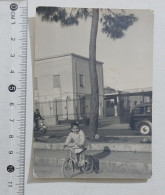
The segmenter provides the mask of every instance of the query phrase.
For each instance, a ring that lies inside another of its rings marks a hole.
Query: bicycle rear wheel
[[[62,168],[64,177],[68,178],[71,177],[72,177],[74,169],[74,165],[72,160],[70,158],[68,159],[64,162],[64,163]]]
[[[81,170],[81,172],[87,173],[91,173],[93,170],[94,164],[94,160],[92,156],[90,155],[86,155],[85,158],[84,166],[80,168]]]

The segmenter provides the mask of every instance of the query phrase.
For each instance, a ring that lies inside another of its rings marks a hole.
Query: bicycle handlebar
[[[65,147],[77,149],[75,148],[80,148],[76,145],[72,146],[65,145]]]

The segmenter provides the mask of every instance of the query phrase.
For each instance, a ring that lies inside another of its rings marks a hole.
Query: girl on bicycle
[[[81,130],[80,130],[78,122],[75,122],[71,124],[71,131],[68,136],[65,143],[64,148],[69,145],[69,144],[72,140],[74,143],[74,145],[73,150],[75,154],[76,152],[77,158],[77,162],[83,166],[85,155],[83,151],[84,150],[85,140],[85,136],[83,131]]]

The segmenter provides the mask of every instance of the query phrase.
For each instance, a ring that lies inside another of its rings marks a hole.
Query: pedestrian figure
[[[39,109],[36,109],[35,113],[34,111],[34,121],[36,126],[36,130],[38,130],[39,126],[39,122],[40,118],[42,120],[44,120],[42,116],[40,114]]]

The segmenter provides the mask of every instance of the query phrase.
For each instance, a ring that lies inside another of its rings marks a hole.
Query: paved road
[[[100,120],[99,121],[98,133],[100,136],[100,142],[105,141],[109,142],[113,141],[122,142],[127,142],[131,139],[132,141],[130,142],[134,143],[138,143],[142,141],[144,137],[143,137],[135,130],[131,130],[128,123],[124,124],[121,124],[118,120],[118,118],[112,117],[108,118],[104,118]],[[61,124],[63,125],[58,125],[50,127],[48,127],[48,131],[44,134],[45,138],[42,140],[47,142],[52,143],[64,143],[70,131],[70,125],[68,124]],[[85,126],[84,124],[80,124],[80,127],[84,132],[86,136],[86,137],[90,137],[89,132],[89,126]],[[41,137],[44,135],[40,132],[36,132],[35,135],[39,141],[42,141],[39,137]],[[120,136],[120,140],[119,138]],[[121,138],[122,136],[122,140]]]
[[[111,124],[111,125],[99,127],[98,130],[98,134],[103,137],[106,136],[138,136],[141,135],[137,132],[139,131],[132,130],[130,129],[128,124]],[[68,125],[61,125],[63,126],[59,126],[49,127],[47,133],[44,135],[49,136],[53,136],[53,135],[58,137],[67,136],[69,134],[70,130],[70,126]],[[84,132],[87,136],[88,134],[88,126],[83,126],[81,125],[80,127]]]
[[[87,151],[88,154],[92,155],[95,160],[96,165],[99,171],[98,174],[97,174],[93,172],[89,174],[82,174],[78,171],[75,172],[74,177],[75,178],[144,178],[149,178],[150,175],[151,177],[151,153],[124,152],[99,151]],[[62,166],[64,163],[69,154],[67,150],[59,151],[53,151],[47,150],[35,149],[34,152],[34,170],[36,177],[45,178],[61,178],[63,177]]]
[[[108,117],[110,118],[105,118],[99,119],[99,121],[98,134],[103,137],[108,136],[138,136],[141,135],[137,132],[139,131],[131,130],[128,123],[122,124],[124,123],[120,123],[120,121],[118,117]],[[46,136],[55,136],[60,138],[61,137],[66,136],[69,134],[70,130],[70,124],[62,124],[60,125],[52,126],[48,126],[48,130],[46,134]],[[80,127],[84,132],[86,136],[90,136],[89,133],[89,126],[84,124],[80,124]]]

